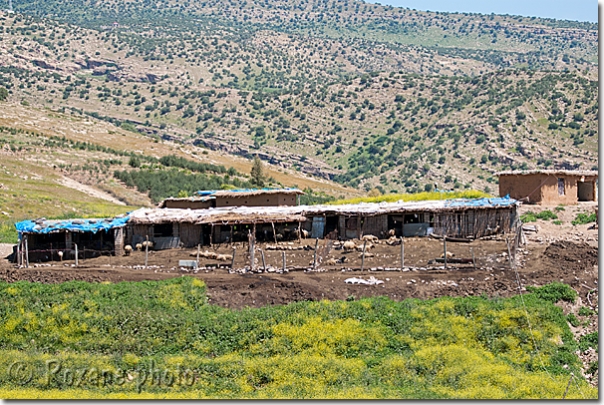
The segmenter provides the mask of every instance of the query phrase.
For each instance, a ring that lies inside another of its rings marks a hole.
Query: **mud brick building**
[[[598,171],[540,170],[531,171],[510,171],[498,173],[499,179],[499,195],[503,197],[507,195],[524,203],[545,205],[574,204],[584,201],[597,201],[597,191]]]

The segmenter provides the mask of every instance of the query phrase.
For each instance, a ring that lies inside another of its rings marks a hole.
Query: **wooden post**
[[[263,271],[265,272],[267,271],[266,266],[264,251],[261,248],[260,253],[261,251],[261,255],[263,266]]]
[[[148,252],[149,240],[148,235],[146,235],[145,252],[145,268],[147,268],[148,264]]]
[[[211,226],[210,241],[210,246],[212,249],[213,245],[213,233],[214,225],[212,222]]]
[[[286,272],[286,256],[285,251],[282,251],[282,256],[283,268],[283,272]]]
[[[476,269],[476,264],[475,257],[473,249],[474,248],[470,248],[472,256],[472,260],[474,269]]]
[[[231,266],[229,272],[229,273],[233,271],[234,267],[235,257],[236,253],[236,249],[237,248],[233,247],[232,257]]]
[[[75,248],[75,265],[77,268],[78,264],[78,245],[76,244],[74,244]]]
[[[444,268],[447,269],[447,254],[446,239],[446,235],[443,235],[443,240],[444,254],[443,259],[444,257]]]
[[[197,247],[196,264],[196,269],[199,268],[199,264],[200,250],[200,245],[199,243]]]
[[[253,273],[254,270],[254,235],[251,234],[251,231],[248,235],[250,260],[250,268]]]
[[[314,251],[313,268],[314,269],[316,269],[317,254],[318,246],[319,239],[317,237],[316,239],[315,247]]]
[[[362,254],[361,272],[363,272],[364,268],[364,263],[366,247],[367,240],[364,240]]]
[[[29,267],[29,262],[28,245],[28,239],[26,235],[25,237],[25,247],[26,267]]]
[[[401,236],[401,270],[403,270],[405,264],[404,263],[404,238]]]
[[[299,243],[301,243],[301,223],[299,220],[298,227]]]
[[[273,222],[271,222],[272,229],[273,233],[273,237],[274,237],[275,244],[277,244],[276,234],[275,227]]]

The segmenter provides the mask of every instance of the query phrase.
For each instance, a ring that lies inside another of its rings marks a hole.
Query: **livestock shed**
[[[198,194],[203,197],[215,197],[215,207],[250,206],[294,206],[299,204],[299,200],[298,196],[304,194],[301,190],[294,188],[273,189],[267,188],[261,189],[244,189],[222,190],[199,191]]]
[[[303,227],[314,237],[324,237],[334,239],[347,239],[358,238],[370,234],[382,238],[387,237],[389,230],[399,237],[424,236],[431,234],[462,238],[478,238],[490,235],[509,232],[515,229],[519,202],[508,197],[500,198],[465,199],[422,201],[417,202],[367,203],[344,205],[329,205],[299,206],[300,213],[308,218]]]
[[[582,201],[597,201],[597,191],[598,171],[546,170],[532,170],[530,171],[510,171],[498,173],[499,179],[499,192],[500,196],[508,195],[524,202],[544,205],[575,204]]]
[[[284,234],[294,233],[306,219],[303,215],[290,209],[292,207],[240,207],[226,207],[200,210],[180,209],[142,209],[134,211],[130,214],[129,229],[127,243],[137,244],[148,238],[154,243],[154,249],[163,249],[177,246],[192,247],[199,244],[203,245],[233,241],[240,241],[247,240],[249,234],[253,233],[256,240],[263,241],[276,240],[278,234],[282,240]]]
[[[119,255],[123,254],[124,238],[124,229],[129,219],[129,215],[117,216],[119,217],[100,219],[83,219],[49,220],[42,218],[34,220],[28,220],[17,222],[15,226],[18,232],[19,241],[17,247],[16,261],[21,265],[33,261],[44,261],[74,258],[78,251],[78,257],[89,257],[104,254],[112,254]]]
[[[246,241],[250,233],[259,241],[276,241],[296,239],[304,234],[313,238],[346,239],[360,238],[364,235],[370,234],[382,238],[388,237],[389,230],[397,236],[425,236],[430,234],[464,238],[477,238],[516,230],[518,201],[506,197],[502,198],[465,199],[414,202],[367,203],[344,205],[327,205],[268,207],[222,207],[198,210],[184,209],[141,209],[130,213],[126,243],[137,244],[148,238],[155,243],[155,249],[183,246],[189,247],[231,241]]]

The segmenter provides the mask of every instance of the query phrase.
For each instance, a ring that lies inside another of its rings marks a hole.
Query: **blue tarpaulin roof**
[[[44,219],[34,220],[26,220],[15,223],[15,227],[20,234],[25,233],[31,233],[46,234],[54,232],[66,231],[75,232],[90,232],[95,233],[102,230],[106,231],[113,228],[125,226],[129,219],[128,214],[127,216],[102,219],[78,219],[56,220],[48,220]]]
[[[518,201],[509,197],[509,194],[504,197],[487,198],[471,199],[457,199],[445,200],[445,207],[504,207],[513,205],[518,203]]]

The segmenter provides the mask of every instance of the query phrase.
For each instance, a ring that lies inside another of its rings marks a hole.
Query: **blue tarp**
[[[18,222],[14,225],[20,234],[25,233],[30,233],[47,234],[53,232],[63,231],[78,232],[90,232],[95,233],[102,230],[106,231],[116,227],[122,227],[128,222],[130,216],[102,219],[78,219],[56,220],[47,220],[45,219],[32,221],[28,220]]]
[[[445,201],[445,207],[505,207],[514,205],[518,203],[518,201],[509,197],[509,194],[504,197],[487,198],[473,199],[454,199]]]

